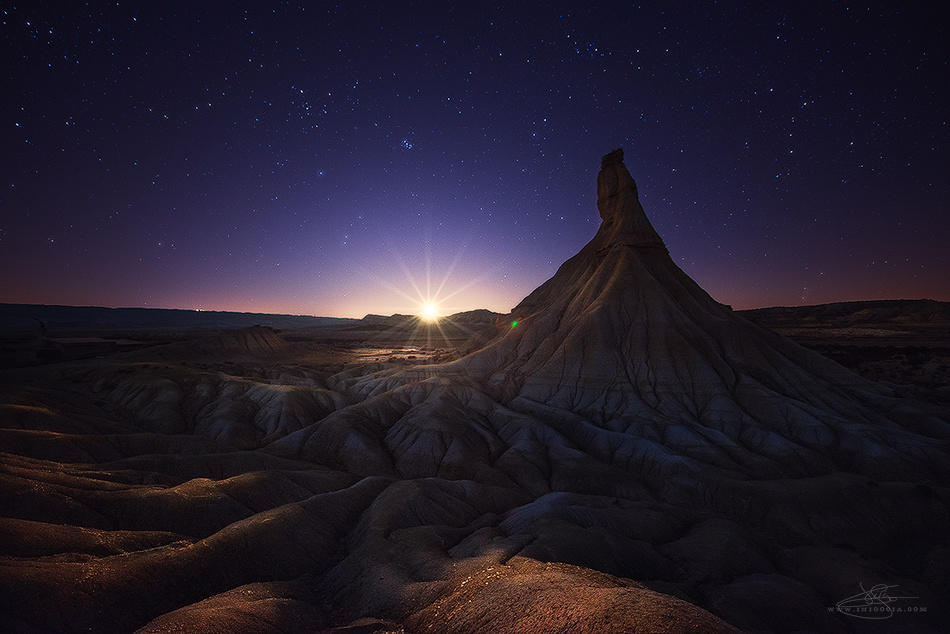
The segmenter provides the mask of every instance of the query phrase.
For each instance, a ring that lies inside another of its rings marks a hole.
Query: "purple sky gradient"
[[[460,6],[345,3],[338,11],[295,3],[119,3],[89,8],[76,3],[3,3],[3,179],[0,195],[0,302],[192,308],[346,316],[418,311],[420,295],[439,293],[443,313],[485,307],[504,313],[549,276],[596,232],[595,181],[601,155],[621,145],[651,220],[680,266],[718,300],[739,308],[879,298],[950,298],[948,34],[944,22],[921,6],[878,9],[830,3],[724,3],[586,4],[581,10],[556,3]]]

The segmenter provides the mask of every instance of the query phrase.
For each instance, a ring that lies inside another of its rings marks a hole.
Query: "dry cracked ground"
[[[94,359],[3,371],[0,375],[0,626],[4,631],[675,632],[778,631],[946,631],[950,593],[950,416],[945,405],[909,399],[749,321],[716,302],[675,266],[639,205],[635,185],[617,152],[605,156],[597,187],[603,225],[588,245],[524,301],[470,354],[400,361],[368,359],[353,347],[300,340],[266,328],[253,328]]]

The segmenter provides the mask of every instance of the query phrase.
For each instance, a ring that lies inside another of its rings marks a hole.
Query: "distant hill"
[[[879,300],[844,302],[805,306],[777,307],[737,311],[741,315],[762,325],[774,328],[790,327],[799,328],[815,326],[841,328],[856,327],[915,325],[920,326],[937,326],[950,324],[950,303],[926,299],[917,300]]]
[[[245,328],[257,325],[283,330],[313,327],[358,325],[405,326],[416,322],[416,316],[397,314],[388,316],[369,314],[362,319],[276,314],[143,308],[111,308],[99,307],[0,303],[0,332],[36,332],[42,322],[50,332],[110,330],[139,330],[224,329]],[[737,311],[741,315],[759,324],[773,328],[805,328],[814,326],[842,328],[913,324],[919,326],[950,325],[950,302],[922,300],[881,300],[844,302],[805,306],[775,307]],[[502,315],[480,308],[443,318],[444,322],[470,325],[489,325]]]
[[[380,325],[393,326],[404,325],[418,321],[419,317],[415,315],[399,314],[397,313],[389,316],[374,314],[368,314],[361,319],[355,321],[361,325]]]
[[[353,319],[294,315],[142,308],[115,308],[22,304],[0,304],[0,331],[36,331],[42,322],[49,331],[123,330],[204,329],[222,329],[243,328],[258,325],[279,329],[293,329],[317,326],[340,325],[360,321]]]
[[[450,315],[449,319],[454,322],[459,324],[474,325],[489,325],[493,324],[500,318],[504,317],[504,314],[498,313],[485,309],[478,309]]]
[[[440,317],[439,320],[441,324],[492,325],[502,314],[493,312],[487,309],[477,309]],[[397,314],[388,316],[373,314],[368,314],[358,321],[363,325],[410,326],[420,321],[420,317],[416,315]]]

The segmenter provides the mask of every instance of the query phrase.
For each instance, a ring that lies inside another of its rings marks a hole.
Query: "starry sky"
[[[935,3],[673,3],[218,2],[2,2],[2,188],[0,192],[0,302],[188,308],[344,316],[417,311],[424,296],[440,300],[443,314],[482,307],[505,313],[591,239],[599,224],[595,187],[600,155],[621,146],[645,208],[676,262],[715,298],[738,308],[891,298],[950,299],[950,98],[950,35]]]

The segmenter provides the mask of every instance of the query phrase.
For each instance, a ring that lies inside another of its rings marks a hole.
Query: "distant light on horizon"
[[[420,315],[425,321],[432,322],[437,322],[440,316],[439,308],[434,302],[425,302],[420,308]]]

